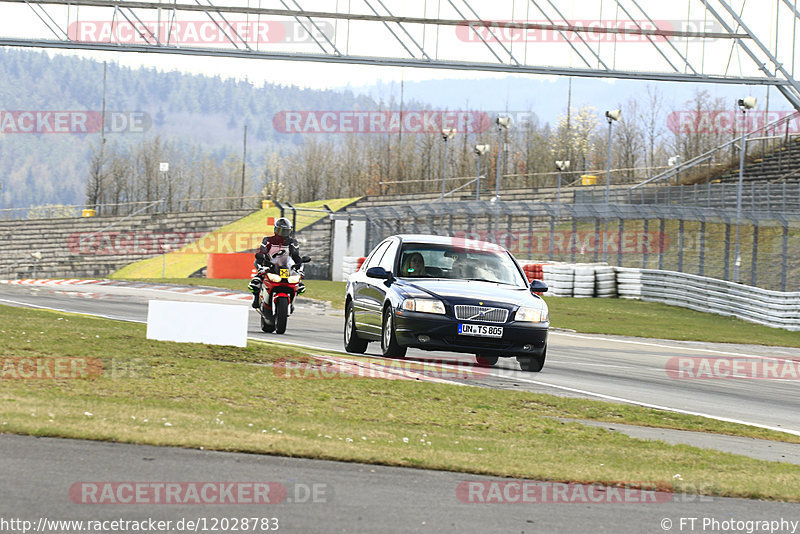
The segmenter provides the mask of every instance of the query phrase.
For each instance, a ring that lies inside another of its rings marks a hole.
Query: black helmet
[[[281,217],[275,221],[274,230],[274,235],[283,237],[285,238],[290,236],[292,232],[292,225],[290,221],[285,217]]]

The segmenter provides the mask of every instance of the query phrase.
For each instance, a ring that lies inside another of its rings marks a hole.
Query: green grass
[[[544,296],[550,309],[552,327],[574,330],[578,332],[639,337],[707,342],[754,344],[774,346],[800,347],[800,333],[758,325],[734,318],[700,312],[664,304],[622,299],[583,299],[548,297]],[[321,281],[312,280],[306,282],[307,288],[306,297],[331,302],[334,308],[343,309],[345,282]],[[229,289],[245,290],[247,282],[239,280],[174,279],[149,279],[149,281],[181,284],[204,285]]]
[[[409,381],[358,378],[319,380],[286,377],[273,362],[309,360],[302,351],[272,343],[252,343],[246,348],[169,343],[145,340],[145,326],[71,314],[3,307],[3,323],[0,327],[0,354],[3,358],[60,356],[101,359],[105,370],[98,378],[79,380],[0,380],[0,428],[3,432],[271,454],[436,469],[543,480],[674,487],[677,491],[800,502],[800,466],[759,461],[731,454],[654,441],[637,440],[614,432],[559,420],[555,417],[581,418],[706,431],[799,442],[796,437],[761,429],[638,407],[528,393]]]

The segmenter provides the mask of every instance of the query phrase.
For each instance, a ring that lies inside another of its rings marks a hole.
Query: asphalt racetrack
[[[800,521],[796,504],[679,495],[650,499],[638,504],[600,501],[571,506],[561,503],[495,504],[466,499],[456,489],[471,481],[492,485],[493,478],[451,473],[345,463],[133,445],[0,435],[0,531],[23,531],[1,521],[13,518],[30,521],[31,532],[45,520],[173,520],[170,532],[188,531],[185,521],[204,521],[205,528],[231,532],[221,521],[247,517],[277,519],[280,532],[698,532],[704,520],[722,529],[725,521],[770,520]],[[721,345],[624,338],[553,331],[550,337],[547,363],[542,373],[520,372],[515,360],[507,359],[471,383],[485,387],[523,390],[639,404],[732,420],[800,434],[800,401],[796,380],[691,380],[670,377],[666,363],[677,356],[704,357],[732,356],[797,358],[797,349]],[[81,484],[106,481],[197,481],[216,482],[252,480],[273,482],[285,492],[279,502],[253,504],[89,505],[76,496]],[[248,300],[123,286],[27,286],[0,284],[0,304],[55,309],[144,323],[149,299],[225,302],[232,305],[249,305]],[[251,311],[249,337],[342,351],[342,313],[305,300],[299,304],[284,336],[261,333],[256,312]],[[458,360],[472,357],[411,350],[407,357],[424,360]],[[686,517],[699,522],[689,530]],[[58,531],[82,531],[75,525]],[[377,356],[374,343],[367,352]]]

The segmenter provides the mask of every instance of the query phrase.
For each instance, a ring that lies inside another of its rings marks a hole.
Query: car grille
[[[507,309],[465,305],[454,305],[456,319],[462,320],[471,320],[495,323],[505,323],[509,313]]]

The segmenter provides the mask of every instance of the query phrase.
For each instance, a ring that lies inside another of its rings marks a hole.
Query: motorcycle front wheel
[[[275,332],[278,334],[283,334],[286,330],[288,315],[289,301],[287,297],[278,297],[275,302],[275,311],[274,315],[275,323]]]

